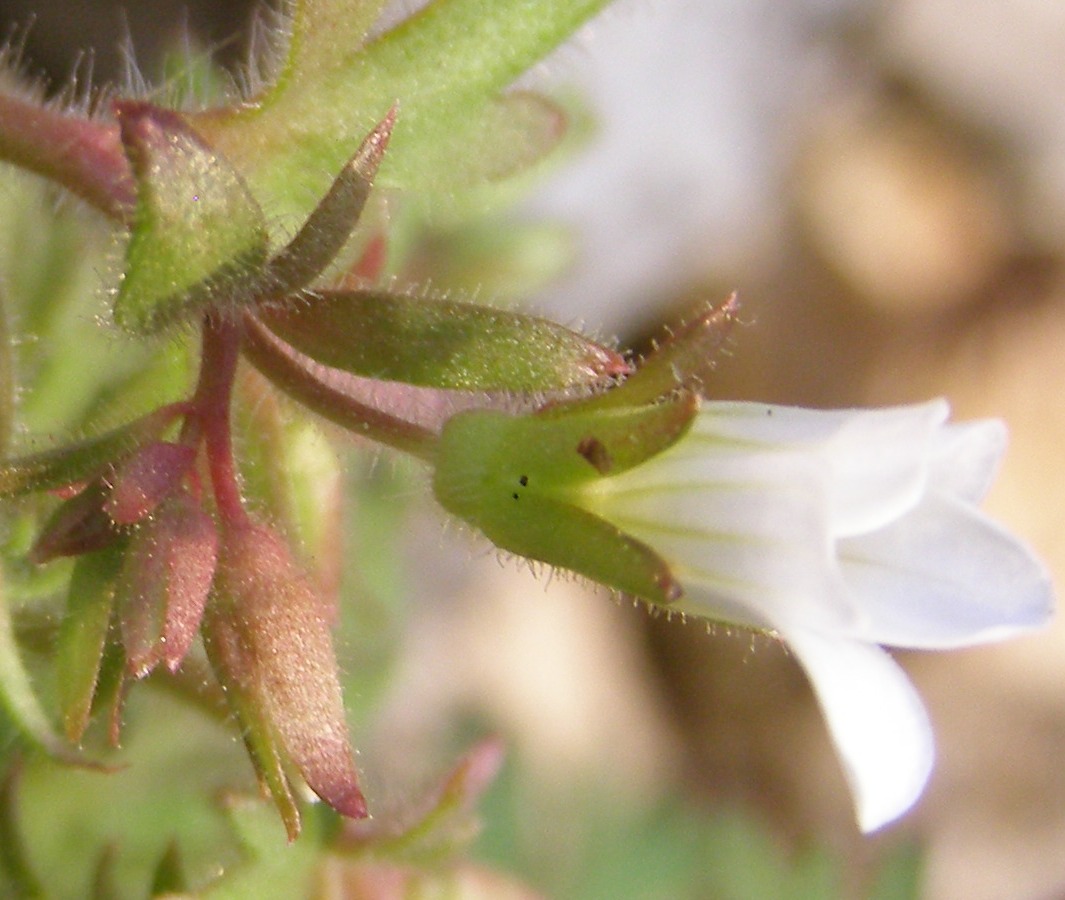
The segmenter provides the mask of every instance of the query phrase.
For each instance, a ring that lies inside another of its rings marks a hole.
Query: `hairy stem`
[[[129,218],[135,199],[135,187],[130,169],[121,145],[117,126],[84,118],[79,118],[8,95],[0,94],[0,157],[59,183],[110,217],[123,221]]]
[[[233,454],[230,409],[233,387],[240,348],[240,326],[238,321],[210,314],[205,317],[203,329],[203,345],[199,380],[193,402],[204,438],[212,486],[219,514],[224,521],[234,525],[245,523],[247,516],[242,501]]]
[[[249,315],[245,317],[245,356],[271,381],[295,399],[316,413],[352,432],[408,453],[424,461],[431,461],[435,454],[437,435],[429,429],[389,414],[362,402],[317,377],[314,368],[321,365],[298,354],[278,339],[258,320]]]

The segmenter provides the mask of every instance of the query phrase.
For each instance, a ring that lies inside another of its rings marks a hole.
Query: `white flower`
[[[775,632],[791,648],[811,680],[854,795],[860,828],[871,832],[901,815],[917,800],[929,776],[934,756],[932,733],[924,707],[904,672],[879,645],[912,648],[951,648],[999,639],[1044,624],[1052,610],[1052,592],[1046,570],[1022,543],[975,508],[989,486],[1006,441],[1004,425],[992,420],[952,426],[946,401],[881,410],[816,411],[745,403],[709,403],[699,412],[690,432],[669,450],[624,473],[588,484],[582,504],[654,549],[666,560],[685,592],[674,608],[689,614]]]

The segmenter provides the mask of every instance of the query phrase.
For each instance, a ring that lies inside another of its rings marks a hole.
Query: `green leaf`
[[[264,214],[235,169],[218,153],[205,144],[179,114],[142,103],[124,102],[116,105],[123,143],[137,183],[137,198],[124,272],[114,307],[116,323],[137,333],[154,332],[169,324],[215,305],[231,305],[249,299],[242,287],[258,273],[266,259],[268,242]]]
[[[519,392],[548,391],[592,383],[628,370],[620,355],[548,320],[472,304],[431,300],[373,291],[315,293],[298,303],[261,307],[257,315],[273,332],[302,353],[323,364],[356,375],[429,387],[473,391],[509,390]]]
[[[57,734],[39,702],[24,664],[15,636],[11,612],[0,583],[0,706],[12,720],[20,732],[30,743],[57,759],[70,763],[83,764],[87,762]]]
[[[606,5],[607,0],[437,0],[363,47],[352,38],[366,27],[366,17],[341,28],[336,23],[351,13],[347,0],[304,0],[294,4],[294,34],[276,86],[245,107],[209,111],[190,118],[197,130],[244,173],[256,194],[282,206],[287,213],[305,217],[309,198],[323,195],[329,183],[324,173],[336,172],[371,126],[398,99],[401,113],[392,147],[382,170],[381,183],[444,199],[471,180],[511,173],[539,154],[558,132],[559,117],[549,104],[530,101],[526,95],[500,100],[500,95],[516,78]]]
[[[86,554],[77,559],[70,581],[66,612],[58,633],[56,655],[56,673],[59,703],[67,737],[72,741],[79,742],[88,724],[106,645],[114,599],[115,583],[122,560],[122,553],[114,547],[96,553]]]
[[[163,407],[137,420],[93,438],[52,449],[7,460],[0,461],[0,500],[33,492],[58,489],[87,480],[99,474],[111,463],[120,461],[133,452],[142,444],[160,434],[173,418],[177,411],[175,407]]]

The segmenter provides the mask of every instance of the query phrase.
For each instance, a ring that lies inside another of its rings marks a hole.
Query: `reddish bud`
[[[29,560],[35,564],[42,564],[62,556],[74,556],[108,547],[121,535],[103,509],[110,489],[100,480],[95,480],[79,493],[61,504],[51,516],[28,554]]]
[[[279,806],[284,809],[287,786],[275,786],[263,769],[273,751],[280,750],[292,761],[313,791],[342,814],[358,819],[367,816],[366,803],[359,789],[353,751],[348,736],[335,655],[323,603],[307,574],[297,566],[286,543],[271,528],[250,523],[229,529],[223,535],[217,575],[204,624],[209,657],[245,728],[269,732],[249,736],[249,746],[261,748],[253,755]]]
[[[128,669],[136,678],[144,677],[162,660],[172,672],[178,669],[198,630],[214,573],[217,556],[218,537],[212,518],[184,494],[167,501],[156,517],[141,527],[131,540],[118,585],[119,611]]]
[[[141,448],[120,466],[113,477],[111,495],[103,507],[115,524],[132,524],[144,518],[168,495],[175,491],[195,461],[196,449],[190,445],[158,441],[154,441]]]

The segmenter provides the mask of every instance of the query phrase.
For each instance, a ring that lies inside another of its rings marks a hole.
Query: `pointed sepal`
[[[75,556],[103,549],[114,544],[121,538],[123,533],[103,510],[111,488],[101,479],[96,479],[79,492],[59,505],[49,518],[28,554],[29,562],[39,565],[64,556]]]
[[[675,329],[646,356],[639,363],[635,372],[618,387],[583,402],[586,407],[600,409],[651,404],[682,391],[699,391],[703,378],[713,365],[715,357],[736,324],[739,307],[737,295],[733,294],[721,304],[705,306],[696,316]]]
[[[308,285],[332,263],[354,230],[372,188],[373,180],[385,152],[396,119],[397,109],[394,105],[387,115],[369,134],[336,178],[329,190],[291,241],[269,261],[262,276],[266,290],[277,295],[289,294]]]

